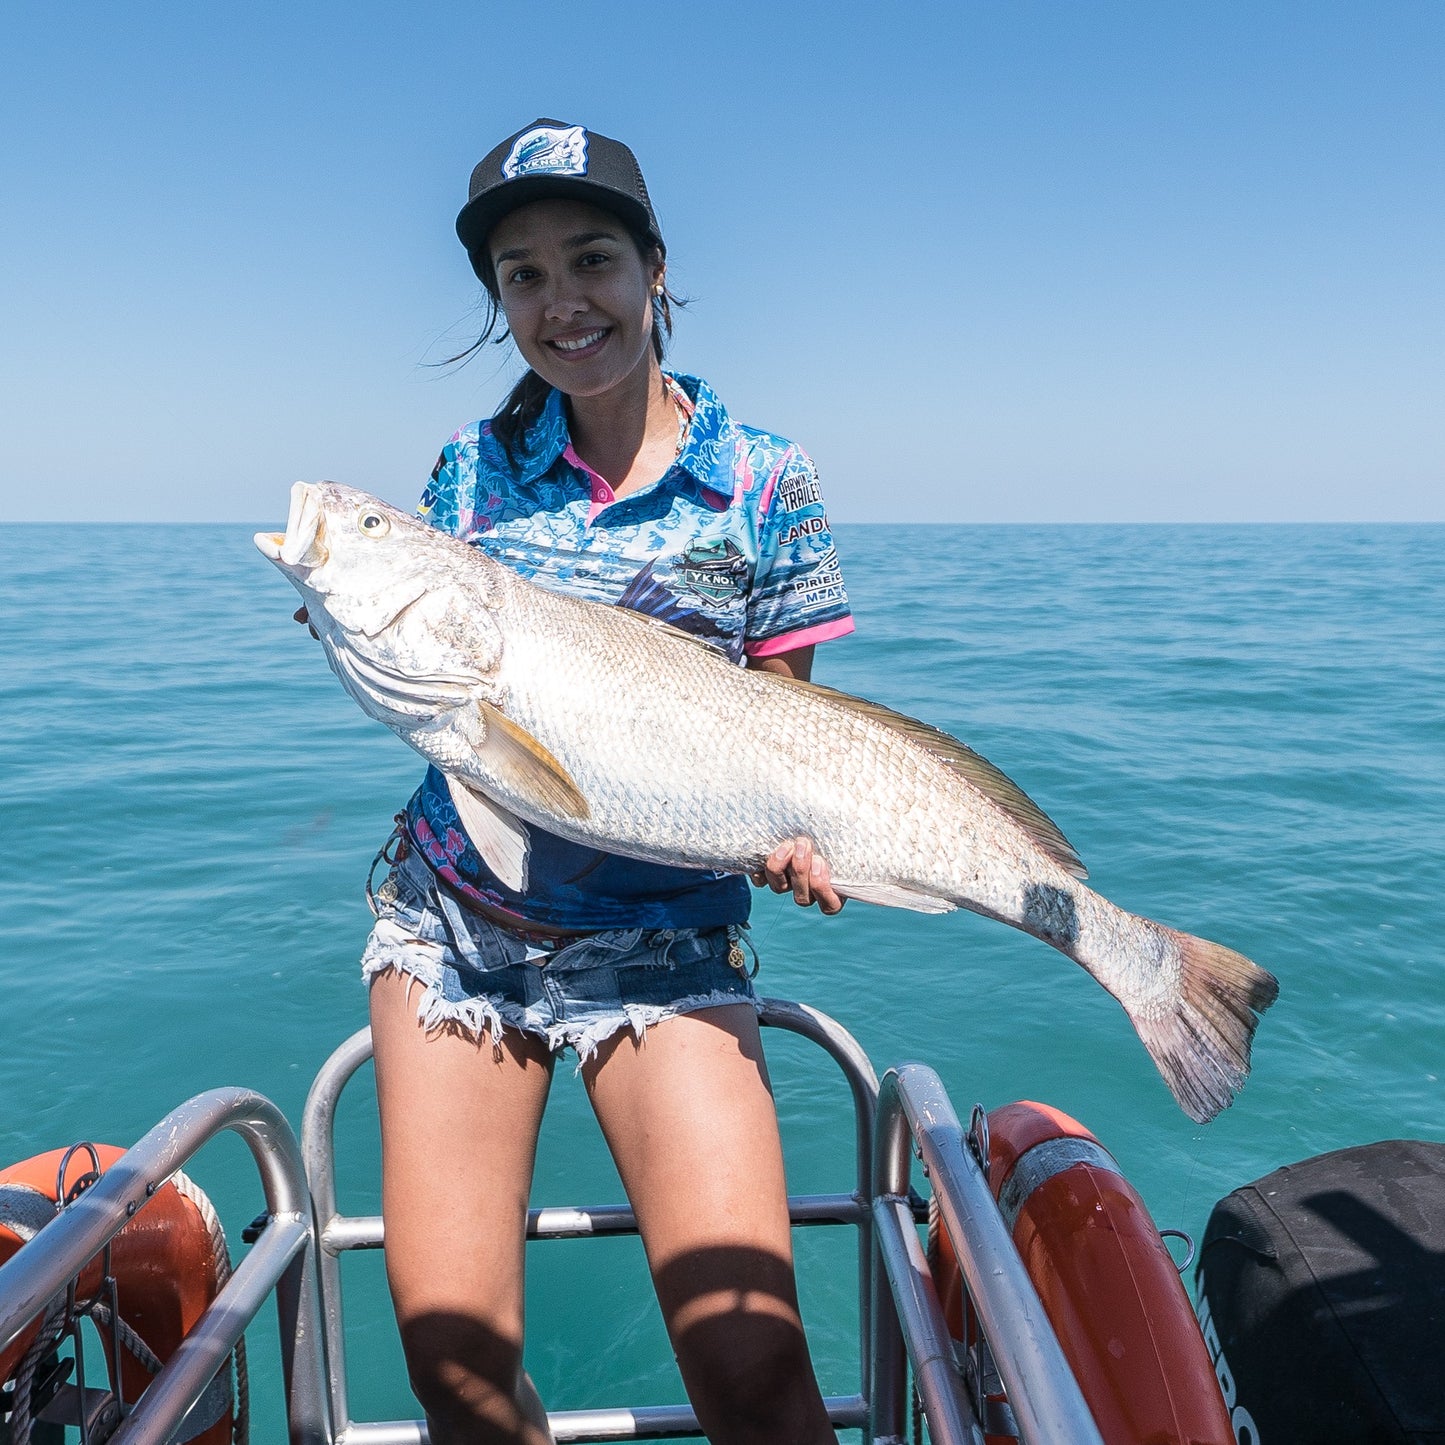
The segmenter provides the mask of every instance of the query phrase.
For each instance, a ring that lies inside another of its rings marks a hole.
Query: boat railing
[[[314,1216],[297,1140],[286,1119],[267,1098],[247,1089],[223,1088],[198,1095],[169,1113],[0,1269],[0,1350],[5,1348],[51,1305],[156,1193],[208,1140],[229,1129],[246,1142],[260,1173],[267,1208],[265,1223],[249,1252],[131,1410],[108,1437],[111,1445],[164,1445],[222,1367],[273,1289],[277,1297],[281,1358],[291,1445],[325,1445],[332,1440],[320,1342]]]
[[[934,1445],[983,1444],[983,1421],[989,1421],[989,1434],[1016,1434],[1027,1445],[1103,1445],[1099,1432],[938,1074],[923,1064],[909,1063],[886,1071],[877,1103],[871,1199],[875,1230],[872,1344],[874,1355],[869,1438],[877,1445],[903,1441],[907,1400],[906,1354]],[[977,1328],[971,1358],[962,1358],[950,1334],[918,1234],[911,1204],[910,1173],[915,1151],[932,1186],[939,1222],[953,1245]],[[996,1369],[1009,1414],[987,1396],[992,1371]]]
[[[303,1116],[302,1147],[319,1227],[320,1260],[318,1273],[330,1384],[330,1404],[337,1445],[419,1445],[427,1439],[422,1421],[365,1422],[352,1420],[347,1385],[340,1256],[348,1250],[383,1248],[384,1230],[380,1216],[344,1216],[337,1206],[333,1128],[338,1099],[350,1078],[372,1055],[370,1032],[363,1028],[338,1048],[316,1076]],[[853,1226],[858,1233],[859,1361],[860,1388],[855,1394],[829,1397],[826,1402],[834,1428],[867,1429],[873,1361],[871,1295],[874,1215],[871,1206],[872,1147],[878,1080],[866,1053],[840,1024],[813,1008],[790,1001],[766,998],[759,1009],[762,1025],[798,1034],[819,1045],[838,1064],[849,1086],[853,1102],[855,1161],[853,1185],[850,1191],[790,1197],[790,1215],[794,1226]],[[553,1411],[548,1417],[555,1439],[559,1442],[665,1439],[698,1435],[696,1416],[687,1404]],[[526,1234],[533,1241],[638,1233],[633,1211],[627,1205],[611,1204],[597,1206],[532,1208]]]
[[[916,1063],[890,1069],[880,1086],[865,1052],[840,1024],[808,1006],[771,998],[762,1002],[761,1022],[815,1041],[838,1064],[852,1093],[856,1166],[852,1190],[789,1198],[795,1226],[846,1225],[858,1231],[859,1391],[826,1400],[834,1427],[860,1430],[871,1445],[904,1445],[910,1372],[933,1445],[983,1445],[985,1435],[1015,1435],[1027,1445],[1101,1445],[1100,1436],[941,1081],[935,1071]],[[371,1054],[370,1031],[363,1029],[337,1049],[318,1074],[307,1100],[300,1146],[280,1110],[258,1093],[234,1088],[209,1091],[174,1109],[0,1269],[0,1349],[4,1349],[55,1301],[202,1145],[226,1129],[242,1135],[260,1172],[267,1208],[248,1254],[109,1438],[116,1445],[167,1445],[274,1289],[277,1298],[284,1391],[290,1445],[426,1445],[424,1421],[354,1421],[348,1399],[340,1256],[348,1250],[384,1247],[381,1217],[343,1215],[337,1207],[333,1134],[337,1104],[344,1087]],[[557,1442],[678,1438],[699,1433],[691,1407],[676,1405],[555,1411],[548,1418]],[[932,1187],[938,1223],[952,1242],[966,1289],[967,1346],[951,1339],[918,1232],[922,1204],[910,1183],[915,1153]],[[630,1207],[539,1207],[528,1212],[529,1241],[638,1232]]]

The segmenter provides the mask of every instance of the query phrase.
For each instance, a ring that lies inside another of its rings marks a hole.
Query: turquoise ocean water
[[[1114,902],[1242,949],[1279,975],[1283,994],[1257,1035],[1254,1077],[1232,1110],[1202,1129],[1177,1111],[1117,1006],[1085,975],[1044,945],[972,915],[922,918],[853,904],[832,921],[763,895],[754,911],[763,991],[811,1001],[852,1029],[878,1065],[916,1057],[939,1069],[960,1112],[1025,1096],[1049,1101],[1089,1123],[1142,1190],[1161,1226],[1200,1231],[1215,1198],[1277,1165],[1350,1143],[1395,1136],[1445,1138],[1445,527],[843,527],[840,540],[860,631],[820,652],[817,676],[952,730],[1014,776],[1058,821]],[[306,1087],[329,1051],[365,1021],[355,961],[370,920],[360,890],[367,863],[420,772],[419,759],[347,700],[290,614],[297,599],[238,527],[12,527],[0,535],[0,901],[0,1164],[83,1137],[129,1144],[183,1097],[218,1084],[249,1084],[274,1098],[298,1127]],[[681,1393],[633,1241],[535,1245],[529,1260],[529,1365],[552,1408],[677,1400]],[[795,1190],[850,1187],[848,1105],[838,1075],[810,1046],[772,1034],[768,1040]],[[413,1415],[375,1254],[346,1260],[353,1402],[361,1419]],[[852,1236],[813,1230],[798,1237],[803,1291],[825,1390],[855,1389]],[[545,1128],[536,1200],[556,1204],[605,1203],[621,1196],[578,1083],[561,1068]],[[368,1069],[341,1108],[342,1205],[353,1213],[377,1209],[376,1139]],[[230,1137],[208,1147],[190,1171],[215,1199],[233,1239],[262,1203],[245,1147]],[[258,1420],[276,1407],[274,1315],[251,1330]]]

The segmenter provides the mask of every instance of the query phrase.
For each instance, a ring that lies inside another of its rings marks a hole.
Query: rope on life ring
[[[171,1180],[179,1193],[195,1205],[208,1229],[213,1257],[216,1262],[215,1293],[219,1293],[231,1277],[233,1270],[225,1233],[218,1215],[205,1192],[182,1171],[176,1171]],[[236,1391],[232,1438],[232,1445],[249,1445],[249,1378],[244,1333],[233,1351]]]
[[[49,1353],[88,1316],[99,1328],[114,1393],[117,1383],[125,1400],[133,1403],[231,1276],[231,1264],[223,1227],[207,1195],[179,1170],[114,1238],[108,1250],[118,1309],[111,1310],[99,1256],[0,1357],[0,1382],[15,1381],[10,1427],[12,1445],[30,1445],[33,1430],[32,1399],[36,1370]],[[124,1153],[122,1148],[88,1145],[48,1152],[0,1171],[0,1263],[11,1257]],[[234,1390],[230,1360],[192,1411],[201,1415],[186,1438],[193,1445],[249,1445],[249,1386],[243,1339],[234,1350]],[[72,1182],[69,1171],[71,1156],[82,1150],[89,1154],[92,1168]]]

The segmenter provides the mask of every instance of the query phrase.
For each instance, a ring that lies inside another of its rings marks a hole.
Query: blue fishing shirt
[[[787,439],[734,422],[705,381],[677,374],[674,379],[691,413],[678,457],[658,482],[617,500],[606,481],[579,458],[571,446],[563,395],[556,390],[510,456],[484,421],[462,429],[446,443],[420,503],[419,515],[545,587],[605,604],[627,606],[705,638],[737,661],[787,652],[847,634],[853,623],[815,467],[805,452]],[[530,824],[529,888],[524,895],[508,889],[490,872],[465,835],[441,774],[431,767],[405,810],[410,832],[437,873],[458,892],[536,923],[586,929],[711,927],[746,920],[751,890],[742,875],[657,865],[577,845]]]

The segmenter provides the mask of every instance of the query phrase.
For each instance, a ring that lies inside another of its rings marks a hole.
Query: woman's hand
[[[804,907],[816,904],[823,915],[834,915],[843,908],[845,900],[834,891],[827,862],[814,853],[812,840],[804,835],[781,844],[765,861],[761,870],[750,875],[755,885],[768,887],[779,894],[791,891],[797,904]]]

